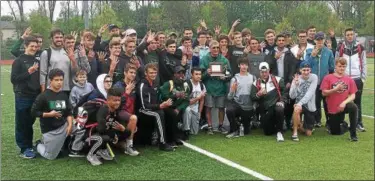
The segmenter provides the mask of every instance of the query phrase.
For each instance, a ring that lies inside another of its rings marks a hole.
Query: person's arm
[[[39,94],[35,100],[33,104],[31,109],[31,113],[33,117],[37,117],[42,118],[46,116],[43,116],[44,114],[43,110],[44,106],[44,94]]]
[[[98,124],[96,128],[99,134],[105,134],[105,133],[107,129],[106,122],[106,118],[108,114],[108,108],[107,108],[103,106],[101,107],[100,107],[96,115],[96,119]]]
[[[256,101],[260,100],[261,97],[257,96],[257,91],[258,93],[257,87],[253,84],[251,89],[251,93],[250,94],[251,100]]]
[[[328,61],[329,65],[329,73],[333,73],[335,68],[335,61],[332,51],[329,51],[329,63]]]
[[[325,76],[322,81],[321,84],[320,88],[322,91],[322,95],[325,97],[337,92],[338,88],[338,86],[335,87],[331,89],[331,86],[329,80],[328,81],[327,76]]]
[[[101,43],[101,36],[98,35],[100,34],[98,34],[95,40],[94,47],[93,46],[94,51],[104,51],[106,50],[102,50],[100,45]]]
[[[312,81],[307,91],[301,100],[297,103],[295,103],[301,106],[308,103],[311,99],[314,94],[315,94],[317,85],[318,85],[318,78],[315,74],[311,74],[313,77]]]
[[[78,102],[77,96],[76,95],[76,91],[75,87],[73,87],[70,93],[69,98],[70,102],[73,107],[76,107],[76,105]]]
[[[281,95],[281,100],[279,101],[284,102],[284,106],[287,100],[288,91],[287,90],[285,86],[285,83],[283,78],[281,78],[279,82],[279,86]]]
[[[361,73],[361,77],[363,82],[365,82],[365,81],[367,78],[367,57],[366,52],[363,46],[362,48],[362,56],[361,54],[362,62],[362,67],[363,69]]]
[[[293,80],[289,91],[289,96],[291,99],[295,99],[297,96],[297,86],[295,82]]]
[[[44,92],[45,88],[46,89],[45,85],[46,78],[48,71],[47,73],[48,62],[47,61],[48,57],[46,49],[45,51],[43,51],[40,57],[40,78],[41,92]]]
[[[35,72],[25,71],[27,72],[22,72],[22,67],[23,62],[18,59],[17,59],[13,62],[12,66],[11,77],[11,83],[14,84],[22,82],[24,82],[29,79],[31,74]]]
[[[149,42],[145,41],[143,42],[139,45],[136,47],[137,56],[138,55],[144,54],[143,53],[143,51],[147,49],[147,47],[149,44]]]
[[[332,50],[335,51],[337,48],[337,41],[335,37],[336,36],[332,36],[330,37],[331,41]]]
[[[91,67],[89,63],[88,58],[86,54],[82,56],[82,54],[81,56],[79,50],[76,50],[75,55],[75,63],[76,61],[79,66],[76,70],[78,71],[79,69],[83,69],[87,71],[87,73],[90,73],[91,71]],[[71,68],[74,69],[73,63],[72,62]]]
[[[208,56],[210,55],[205,55],[207,56],[204,56],[200,62],[200,67],[202,70],[202,81],[203,81],[209,78],[211,76],[207,73],[208,65],[209,67],[208,62],[208,58],[209,60]]]
[[[161,86],[159,90],[160,90],[160,93],[163,101],[164,101],[170,98],[174,98],[175,97],[171,91],[170,90],[170,84],[168,80],[167,82],[166,82]]]
[[[24,52],[20,51],[21,46],[24,40],[25,39],[21,38],[17,40],[13,46],[12,45],[11,51],[10,51],[13,56],[18,57]]]
[[[182,111],[186,109],[189,105],[189,100],[187,99],[184,101],[178,106],[177,107],[176,109],[180,111]]]
[[[235,78],[232,78],[230,82],[230,90],[227,96],[228,101],[229,100],[233,100],[234,96],[236,92],[237,91],[232,91],[232,87],[235,82]]]

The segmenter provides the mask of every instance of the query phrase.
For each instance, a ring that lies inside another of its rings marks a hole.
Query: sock
[[[133,144],[133,139],[128,139],[126,142],[126,147],[131,147]]]

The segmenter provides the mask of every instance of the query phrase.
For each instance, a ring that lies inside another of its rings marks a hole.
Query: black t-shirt
[[[36,99],[32,107],[32,112],[36,117],[40,117],[40,125],[42,133],[46,133],[57,129],[65,124],[67,120],[67,117],[72,115],[72,108],[71,104],[69,100],[69,96],[64,92],[63,91],[55,92],[49,89],[46,90],[46,91],[40,94],[39,95]],[[58,118],[53,117],[51,118],[45,118],[43,117],[43,113],[47,113],[53,110],[57,111],[62,113],[62,117]]]
[[[238,66],[238,58],[242,56],[245,47],[237,47],[234,45],[232,45],[228,47],[229,61],[229,63],[231,67],[232,75],[234,75],[240,72],[240,70]]]
[[[104,106],[100,107],[97,113],[97,117],[96,117],[98,125],[96,128],[96,130],[100,133],[98,134],[102,134],[109,135],[112,139],[115,135],[115,134],[119,135],[120,134],[118,130],[113,129],[114,125],[114,124],[116,121],[126,127],[125,122],[121,122],[121,119],[119,119],[118,111],[110,112],[110,111],[107,105],[102,105]]]

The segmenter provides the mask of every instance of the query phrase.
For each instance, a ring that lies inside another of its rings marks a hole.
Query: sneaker
[[[359,141],[358,140],[356,133],[355,131],[354,133],[350,133],[350,141],[355,142]]]
[[[178,145],[174,142],[169,143],[170,146],[175,149],[176,148],[178,148]]]
[[[226,138],[235,138],[239,137],[239,135],[238,131],[234,131],[236,132],[233,132],[227,135]]]
[[[322,126],[321,123],[317,123],[314,125],[316,128],[320,128]]]
[[[291,136],[293,141],[299,141],[298,135],[293,135]]]
[[[213,132],[213,128],[212,127],[208,127],[207,130],[207,134],[211,135],[215,134]]]
[[[221,124],[218,129],[218,131],[222,133],[223,134],[228,134],[228,132]]]
[[[152,140],[151,144],[153,145],[157,145],[158,143],[158,136],[159,138],[157,131],[154,131],[152,135]]]
[[[183,132],[182,139],[184,141],[188,141],[190,136],[190,130],[187,130]]]
[[[87,157],[86,157],[89,162],[94,166],[101,165],[102,163],[98,158],[96,154],[92,155],[88,154]]]
[[[199,128],[202,130],[207,129],[208,128],[208,124],[207,123],[203,125]]]
[[[78,151],[70,150],[72,151],[70,151],[68,156],[71,157],[85,157],[85,154],[82,153]]]
[[[41,140],[37,140],[34,145],[33,150],[37,150],[38,143],[39,144],[43,143],[42,142]]]
[[[360,132],[366,132],[365,128],[362,126],[358,124],[357,126],[357,130]]]
[[[21,154],[20,155],[21,157],[27,159],[31,159],[36,157],[36,155],[32,149],[29,148],[27,149]]]
[[[165,151],[175,151],[175,149],[168,144],[167,143],[163,143],[159,145],[159,149]]]
[[[139,154],[140,153],[131,146],[129,146],[126,148],[125,149],[124,153],[129,155],[132,156],[138,156]]]
[[[281,132],[278,132],[277,135],[277,142],[284,142],[284,138]]]
[[[108,150],[109,149],[100,149],[96,152],[96,156],[97,155],[105,160],[113,160],[113,158],[110,154]]]
[[[184,144],[183,143],[181,140],[177,139],[175,141],[176,145],[180,146]]]

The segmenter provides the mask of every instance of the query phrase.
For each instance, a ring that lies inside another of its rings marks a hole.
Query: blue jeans
[[[28,148],[32,148],[33,134],[33,125],[35,121],[36,118],[31,115],[31,108],[35,100],[35,98],[29,98],[17,96],[16,95],[15,100],[15,134],[17,146],[21,149],[21,153],[22,153]]]

